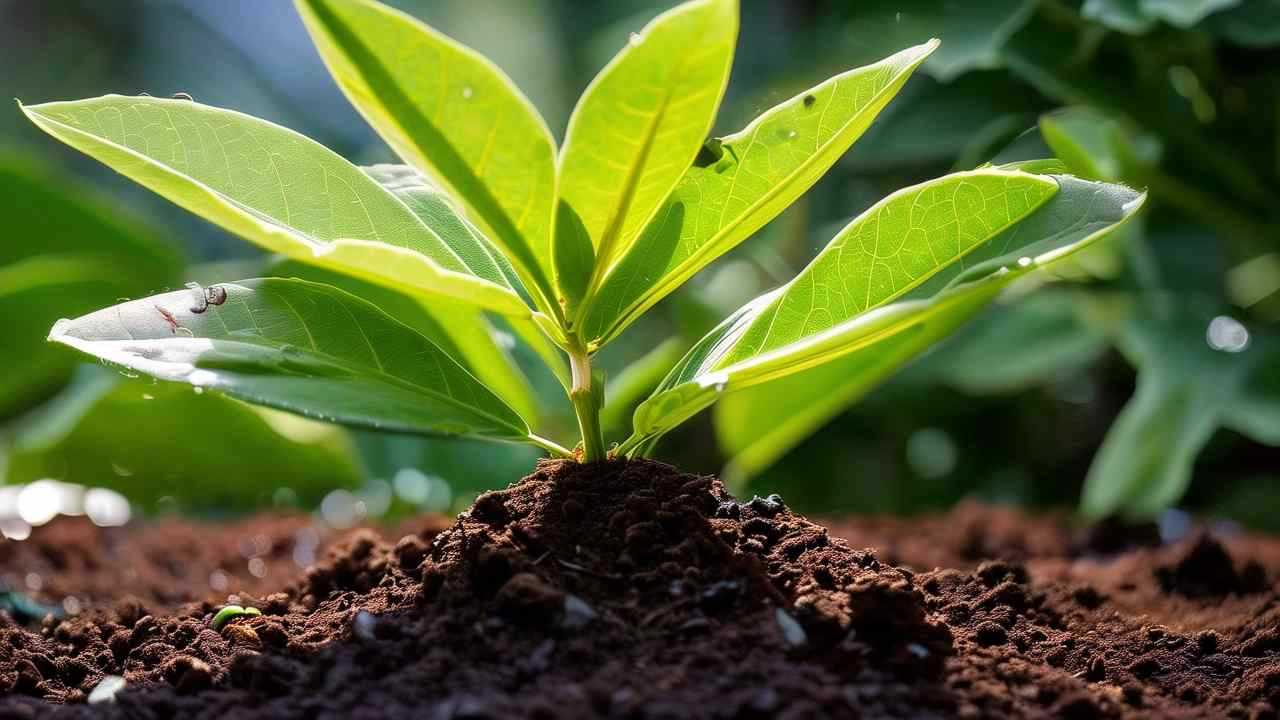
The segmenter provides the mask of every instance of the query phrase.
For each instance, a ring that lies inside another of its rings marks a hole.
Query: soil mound
[[[534,474],[502,491],[487,493],[445,530],[428,521],[402,537],[365,530],[343,535],[286,583],[273,571],[228,597],[199,586],[186,603],[143,592],[151,583],[123,581],[111,603],[95,579],[81,614],[25,625],[0,612],[0,718],[17,717],[688,718],[927,717],[1273,717],[1280,706],[1280,605],[1272,578],[1280,564],[1280,543],[1251,539],[1243,545],[1201,537],[1179,546],[1131,549],[1105,558],[1081,547],[1077,533],[1056,522],[974,505],[959,508],[951,525],[972,541],[957,552],[976,561],[919,572],[887,564],[857,545],[893,545],[896,561],[921,570],[938,552],[902,538],[943,534],[947,519],[866,523],[853,545],[790,511],[778,496],[737,501],[714,478],[690,476],[653,462],[543,463]],[[47,559],[38,542],[24,549],[0,548],[6,578]],[[127,681],[112,702],[86,705],[87,698],[111,674]],[[214,627],[214,614],[227,601],[261,610]],[[262,557],[289,556],[297,549],[257,524],[273,550]],[[148,546],[150,531],[119,532],[118,547]],[[196,576],[223,559],[211,549],[197,558]],[[999,514],[992,533],[980,533],[982,513]],[[61,589],[78,587],[74,571],[57,580]],[[213,530],[212,548],[237,546]],[[296,526],[281,527],[282,537],[297,537]]]

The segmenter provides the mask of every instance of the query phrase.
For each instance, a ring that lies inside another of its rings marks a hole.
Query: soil
[[[1076,529],[1064,518],[968,504],[935,518],[814,523],[794,513],[776,496],[738,502],[713,478],[687,475],[655,462],[543,463],[534,474],[502,491],[484,494],[451,524],[427,517],[393,530],[317,531],[306,517],[264,517],[232,525],[206,526],[167,522],[106,531],[72,519],[40,528],[27,541],[0,543],[0,581],[61,612],[25,622],[23,612],[0,613],[0,718],[59,717],[200,718],[581,718],[1277,717],[1280,698],[1280,540],[1194,527],[1181,541],[1163,544],[1152,526]],[[90,693],[111,675],[123,676],[127,685],[106,702],[87,704]],[[261,609],[213,628],[212,617],[227,602]]]

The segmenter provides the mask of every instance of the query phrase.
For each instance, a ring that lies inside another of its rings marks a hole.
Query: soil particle
[[[302,519],[261,519],[219,528],[169,524],[131,529],[42,528],[30,541],[0,545],[0,578],[43,574],[42,602],[73,593],[85,603],[78,615],[23,626],[0,612],[0,717],[274,718],[278,717],[615,718],[1274,717],[1280,705],[1280,598],[1272,581],[1280,570],[1280,543],[1262,538],[1197,536],[1166,547],[1114,524],[1090,535],[1057,520],[967,503],[945,517],[840,524],[831,531],[794,514],[777,495],[738,502],[714,478],[688,476],[652,462],[542,463],[534,474],[504,490],[484,494],[448,528],[427,520],[389,532],[367,530],[322,537]],[[222,590],[210,589],[207,576],[243,566],[245,549],[268,561],[266,577],[238,573]],[[162,544],[200,533],[210,536],[185,568]],[[85,704],[94,687],[112,675],[128,681],[111,703]],[[226,603],[262,609],[212,630],[211,618]],[[294,562],[299,544],[317,557],[305,570]]]
[[[1231,593],[1242,594],[1259,592],[1267,587],[1266,572],[1257,562],[1248,561],[1238,573],[1232,559],[1223,545],[1206,534],[1201,534],[1182,557],[1172,564],[1156,567],[1154,571],[1161,588],[1167,593],[1177,593],[1190,597],[1213,597]]]

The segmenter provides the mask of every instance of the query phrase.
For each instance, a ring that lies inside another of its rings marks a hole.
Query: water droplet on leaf
[[[1206,332],[1206,340],[1210,347],[1221,352],[1232,353],[1237,353],[1246,349],[1250,341],[1250,334],[1247,328],[1237,320],[1228,316],[1216,316],[1210,323]]]

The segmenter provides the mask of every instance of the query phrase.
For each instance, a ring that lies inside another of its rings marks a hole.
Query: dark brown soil
[[[1073,530],[1064,520],[968,504],[935,519],[840,523],[830,531],[789,511],[777,497],[738,503],[715,479],[685,475],[657,463],[546,464],[509,489],[484,495],[447,529],[429,518],[400,532],[360,531],[322,538],[301,518],[265,518],[225,528],[164,524],[106,532],[73,522],[42,528],[28,541],[0,545],[0,580],[19,590],[35,572],[39,601],[57,604],[70,595],[80,614],[24,625],[0,613],[0,718],[23,717],[677,718],[854,717],[1276,717],[1280,701],[1280,540],[1197,533],[1165,547],[1150,527]],[[109,703],[86,705],[86,697],[105,675],[123,675],[129,684]],[[212,615],[227,601],[262,609],[213,630]],[[304,572],[299,539],[309,552],[330,543]]]

